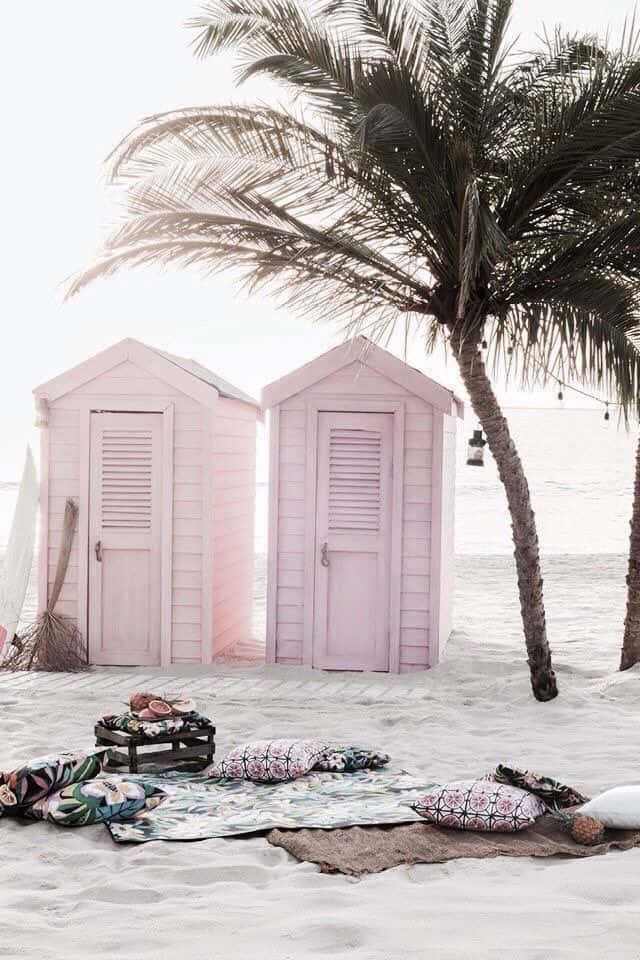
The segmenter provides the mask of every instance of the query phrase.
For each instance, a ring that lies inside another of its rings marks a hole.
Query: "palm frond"
[[[526,378],[554,369],[614,392],[629,409],[638,394],[640,241],[640,61],[635,26],[617,50],[591,38],[553,33],[541,50],[514,58],[505,37],[513,0],[210,0],[194,20],[196,54],[202,57],[233,49],[239,81],[263,75],[283,85],[289,107],[196,107],[148,117],[117,146],[108,161],[108,177],[121,193],[123,220],[106,243],[98,262],[73,282],[69,292],[125,266],[195,265],[206,274],[222,269],[236,273],[246,290],[265,289],[306,316],[337,318],[348,330],[368,329],[380,337],[411,315],[421,326],[428,347],[438,341],[440,326],[456,337],[479,338],[487,325],[509,375]]]

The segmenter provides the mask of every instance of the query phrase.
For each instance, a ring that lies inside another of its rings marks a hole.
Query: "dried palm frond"
[[[8,648],[4,661],[0,665],[2,669],[17,671],[39,670],[48,671],[75,672],[88,669],[84,640],[73,618],[54,613],[67,572],[78,511],[78,506],[72,499],[67,499],[65,507],[62,542],[53,586],[47,609],[19,635],[15,636]]]

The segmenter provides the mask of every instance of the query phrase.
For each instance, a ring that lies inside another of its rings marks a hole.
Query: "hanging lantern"
[[[473,436],[468,440],[467,457],[467,465],[484,466],[484,448],[487,442],[483,437],[482,429],[473,431]]]
[[[607,424],[610,420],[610,417],[609,406],[608,402],[605,403],[605,408],[604,419]]]

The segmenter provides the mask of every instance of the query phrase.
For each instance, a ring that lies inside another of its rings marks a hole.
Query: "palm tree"
[[[634,491],[632,512],[627,580],[627,605],[624,629],[624,635],[619,670],[625,670],[640,662],[640,442],[639,440],[636,455]]]
[[[640,214],[631,203],[614,216],[611,199],[631,194],[640,144],[640,65],[629,50],[603,55],[593,42],[555,36],[539,54],[514,58],[505,41],[512,0],[212,0],[194,21],[196,54],[204,57],[233,47],[239,56],[239,81],[263,76],[284,86],[287,105],[199,107],[152,116],[129,134],[110,157],[110,179],[123,187],[126,221],[107,241],[100,259],[74,282],[69,291],[121,267],[152,263],[196,264],[206,272],[231,267],[247,277],[250,291],[266,285],[280,294],[283,303],[319,320],[341,317],[347,329],[380,337],[397,321],[422,324],[426,346],[447,340],[498,467],[510,510],[522,618],[533,693],[541,701],[558,695],[547,638],[537,531],[526,476],[479,351],[484,340],[524,377],[556,370],[614,391],[624,405],[634,402],[639,379],[638,355],[626,335],[638,327],[637,271],[628,271],[626,253],[640,231]]]

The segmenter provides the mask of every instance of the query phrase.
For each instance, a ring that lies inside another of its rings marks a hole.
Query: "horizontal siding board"
[[[200,645],[201,637],[201,624],[176,622],[174,621],[172,627],[173,647],[173,651],[176,652],[176,645],[184,641],[188,641]]]
[[[72,427],[78,430],[80,422],[80,403],[78,400],[75,405],[71,405],[71,408],[61,408],[59,401],[55,401],[52,405],[49,412],[49,424],[50,428],[67,428]]]
[[[400,648],[400,662],[404,665],[427,666],[429,662],[429,652],[428,647],[423,647],[407,646],[401,643]]]
[[[281,431],[289,429],[300,429],[304,432],[306,424],[306,415],[304,410],[294,410],[282,409],[280,412],[280,427]]]
[[[304,426],[288,427],[284,427],[281,423],[280,436],[280,447],[299,447],[304,449],[306,432]]]
[[[235,419],[219,415],[217,415],[215,422],[215,431],[217,436],[236,436],[249,437],[254,441],[256,434],[256,418],[245,420]]]
[[[174,636],[172,648],[172,658],[173,662],[200,662],[200,653],[201,649],[200,640],[176,639],[176,631],[174,628]]]
[[[404,518],[407,523],[417,522],[422,523],[430,522],[432,514],[432,508],[430,502],[412,501],[410,502],[405,502],[404,513]]]
[[[303,499],[293,499],[285,498],[280,500],[279,507],[279,512],[280,518],[304,518],[305,507]]]
[[[176,587],[174,583],[173,594],[173,604],[177,607],[199,607],[202,601],[202,590],[198,587],[193,587],[190,589],[183,587]]]
[[[190,466],[201,466],[202,462],[202,449],[199,447],[194,448],[174,447],[174,464],[179,467]]]
[[[278,527],[278,536],[280,537],[288,535],[298,535],[303,536],[305,532],[305,522],[304,517],[300,517],[280,516]]]
[[[430,607],[429,602],[429,597],[420,592],[401,592],[401,611],[412,611],[419,612],[428,611]]]
[[[279,541],[280,549],[285,553],[304,553],[305,541],[305,537],[298,535],[284,534],[279,537]]]
[[[412,592],[421,593],[428,596],[429,592],[429,576],[408,575],[404,574],[401,578],[401,587],[402,591],[407,593]]]
[[[431,432],[423,431],[405,430],[405,448],[409,450],[430,451],[432,444],[432,436]]]
[[[188,605],[176,604],[174,600],[173,607],[173,624],[201,624],[201,608],[200,604],[190,606]]]
[[[194,552],[183,552],[174,548],[172,560],[173,571],[186,572],[197,572],[201,578],[202,570],[202,555],[200,551]]]
[[[254,436],[247,437],[232,435],[227,436],[215,434],[213,440],[213,445],[214,463],[215,461],[215,456],[220,453],[250,453],[254,451],[256,445]]]
[[[174,562],[173,577],[174,595],[184,589],[193,589],[197,588],[201,594],[202,576],[201,570],[177,570]]]
[[[277,622],[280,624],[290,623],[301,624],[303,623],[303,607],[301,602],[299,605],[294,605],[278,604],[277,609]]]
[[[282,637],[279,637],[278,642],[278,648],[279,656],[296,661],[301,655],[301,645],[299,641],[286,639]]]
[[[422,628],[415,628],[405,627],[401,629],[401,643],[407,646],[428,647],[429,635],[428,629]]]
[[[301,569],[296,570],[278,569],[278,583],[280,587],[303,588],[304,584],[304,571]]]
[[[173,529],[174,535],[181,536],[191,536],[195,535],[200,536],[202,531],[202,519],[186,518],[174,518]]]
[[[279,571],[304,571],[304,556],[303,552],[295,553],[287,553],[280,551],[278,558],[278,567]]]
[[[286,501],[297,501],[304,504],[305,496],[305,490],[303,481],[296,482],[281,481],[280,486],[280,506]]]
[[[428,557],[430,554],[430,541],[405,537],[404,540],[403,551],[405,556],[409,558],[422,557]]]
[[[278,604],[290,604],[301,605],[303,601],[303,594],[298,588],[282,587],[279,586],[277,593]]]
[[[305,478],[305,465],[302,463],[298,464],[290,463],[283,463],[281,460],[279,473],[281,484],[284,482],[294,482],[304,484]]]
[[[304,446],[282,446],[280,449],[280,463],[284,464],[305,465],[306,453]]]

